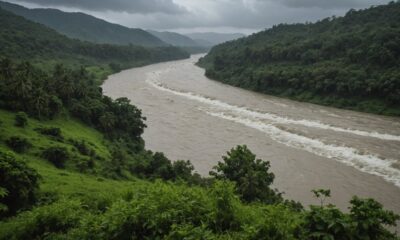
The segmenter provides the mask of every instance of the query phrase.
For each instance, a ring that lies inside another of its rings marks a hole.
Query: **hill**
[[[78,66],[82,64],[86,66],[95,66],[103,65],[107,68],[112,65],[115,71],[125,68],[163,61],[189,57],[187,53],[175,47],[161,47],[149,48],[137,46],[121,46],[105,44],[96,44],[68,38],[47,27],[37,23],[32,22],[5,10],[0,9],[0,47],[0,58],[8,58],[18,60],[31,59],[35,64],[50,65],[54,66],[58,62],[62,62],[65,64]]]
[[[147,30],[147,31],[163,41],[173,46],[179,47],[187,51],[187,52],[195,54],[196,53],[202,53],[206,52],[211,48],[207,45],[199,44],[199,43],[188,37],[184,35],[178,33],[172,32],[166,32],[168,31],[160,32],[151,30]]]
[[[166,43],[167,43],[174,46],[187,47],[195,47],[199,45],[192,39],[184,35],[173,32],[164,31],[164,32],[155,31],[151,30],[147,30],[148,32],[152,34]]]
[[[216,45],[229,41],[244,37],[245,36],[244,34],[236,33],[219,33],[209,32],[206,32],[202,33],[190,33],[185,35],[195,40],[199,45],[204,46],[210,47]]]
[[[351,10],[343,17],[326,18],[315,23],[297,24],[281,24],[265,31],[231,42],[214,47],[204,59],[200,60],[199,64],[206,68],[206,75],[211,78],[229,84],[261,92],[315,103],[390,115],[400,116],[400,2],[392,2],[387,5],[378,6],[363,10]]]
[[[59,32],[71,38],[73,38],[96,43],[108,44],[127,45],[131,44],[133,45],[154,47],[157,46],[166,46],[166,44],[151,34],[141,29],[135,28],[129,28],[116,24],[110,23],[105,21],[83,13],[71,13],[53,9],[29,9],[19,5],[0,1],[0,7],[17,15],[22,16],[27,19],[42,24]]]

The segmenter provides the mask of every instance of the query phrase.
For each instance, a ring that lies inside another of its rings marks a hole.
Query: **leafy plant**
[[[18,153],[22,153],[29,149],[32,145],[31,144],[26,138],[22,138],[18,136],[13,136],[11,137],[5,141],[8,147],[9,147],[14,151]]]
[[[212,171],[209,173],[217,179],[225,180],[229,180],[236,183],[236,190],[243,200],[247,202],[260,201],[267,203],[274,203],[282,201],[281,194],[269,187],[273,182],[275,175],[269,171],[270,165],[269,161],[263,161],[260,159],[256,159],[256,156],[248,149],[246,145],[238,146],[227,153],[227,156],[223,156],[223,162],[219,162],[213,169],[217,172]]]
[[[36,128],[35,130],[44,135],[50,136],[56,139],[62,140],[63,138],[60,128],[52,127],[43,127],[39,128]]]
[[[40,177],[36,171],[26,165],[26,163],[16,159],[12,154],[6,152],[0,151],[0,203],[3,211],[0,214],[0,218],[14,214],[17,210],[29,207],[36,200],[36,192],[38,188],[38,182]]]
[[[15,116],[15,126],[24,128],[24,127],[28,125],[28,117],[26,113],[24,112],[18,112]]]
[[[42,156],[53,164],[55,167],[60,168],[64,168],[66,160],[68,160],[69,156],[69,154],[67,149],[63,147],[55,146],[57,147],[50,147],[46,149],[42,152]]]

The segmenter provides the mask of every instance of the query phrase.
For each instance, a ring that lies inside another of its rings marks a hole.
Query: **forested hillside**
[[[343,17],[332,17],[321,20],[315,23],[297,24],[281,24],[259,33],[231,42],[214,47],[206,57],[200,60],[199,64],[206,68],[206,75],[211,78],[229,84],[269,94],[293,98],[299,100],[370,112],[400,116],[400,2],[392,2],[387,5],[378,6],[363,10],[351,10]]]
[[[40,65],[44,67],[53,66],[59,62],[69,65],[74,66],[84,65],[85,67],[94,66],[104,66],[105,71],[118,71],[125,68],[169,60],[181,59],[189,57],[188,53],[175,47],[159,47],[149,48],[137,46],[121,46],[105,44],[96,44],[70,39],[60,34],[55,31],[40,24],[32,22],[7,11],[0,9],[0,48],[0,57],[5,57],[16,60],[25,59],[29,59],[36,65]]]
[[[73,38],[96,43],[123,45],[133,45],[153,47],[160,46],[167,46],[167,44],[151,34],[139,28],[129,28],[116,24],[110,23],[105,21],[83,13],[71,13],[53,9],[30,9],[14,4],[0,1],[0,7],[15,14],[35,22],[40,23],[61,33],[71,38]]]

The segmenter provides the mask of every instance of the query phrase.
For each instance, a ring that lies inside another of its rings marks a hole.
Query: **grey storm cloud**
[[[289,7],[300,8],[317,8],[330,9],[355,8],[364,7],[370,5],[372,5],[378,1],[362,0],[281,0],[280,2]],[[280,0],[276,0],[277,2]]]
[[[176,4],[171,0],[17,0],[14,2],[27,2],[37,4],[42,6],[63,7],[69,7],[76,8],[84,10],[99,11],[109,11],[124,12],[145,14],[156,13],[175,14],[179,14],[184,12],[187,10],[185,8]]]
[[[199,31],[218,31],[226,28],[230,32],[235,31],[248,33],[267,28],[280,23],[291,23],[313,21],[335,15],[339,16],[343,15],[351,8],[359,9],[381,4],[386,4],[391,0],[7,0],[10,1],[23,3],[28,6],[56,7],[62,10],[82,11],[109,21],[131,27],[137,27],[147,29],[166,30],[186,32]]]

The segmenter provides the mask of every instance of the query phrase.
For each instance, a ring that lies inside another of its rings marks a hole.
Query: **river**
[[[207,79],[204,75],[204,70],[194,65],[201,55],[194,55],[189,59],[163,63],[127,70],[109,77],[103,85],[104,93],[112,98],[127,97],[143,111],[148,127],[143,135],[147,149],[164,152],[170,159],[189,159],[200,174],[206,175],[228,150],[237,145],[246,144],[257,157],[271,162],[271,169],[276,175],[274,186],[285,193],[286,198],[297,200],[306,205],[319,203],[312,195],[310,189],[321,188],[332,189],[330,202],[345,210],[352,196],[372,197],[383,203],[388,208],[400,214],[400,119],[338,109],[294,101],[256,93],[226,85]]]

